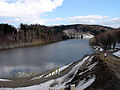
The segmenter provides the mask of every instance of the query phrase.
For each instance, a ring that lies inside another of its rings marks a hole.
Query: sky
[[[19,23],[30,24],[38,24],[50,26],[57,25],[76,24],[94,24],[108,26],[116,28],[120,27],[120,8],[119,10],[120,4],[120,0],[0,0],[0,23],[7,23],[13,25],[17,27],[21,24]]]

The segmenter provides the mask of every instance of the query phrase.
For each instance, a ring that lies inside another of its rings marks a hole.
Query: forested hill
[[[104,50],[108,50],[115,49],[116,45],[120,45],[120,29],[116,29],[111,31],[110,31],[97,35],[92,39],[91,40],[91,44],[96,45],[97,45],[101,46]]]
[[[28,24],[21,24],[19,28],[15,28],[14,26],[6,24],[0,24],[0,49],[14,48],[15,47],[27,46],[41,44],[39,45],[44,44],[54,42],[66,39],[68,38],[63,32],[63,30],[74,29],[79,32],[86,32],[90,31],[91,33],[95,35],[106,32],[106,31],[113,30],[113,28],[103,26],[95,25],[84,25],[80,24],[70,25],[51,26],[47,26],[36,24],[26,25]]]
[[[36,25],[38,24],[34,25],[31,25],[21,24],[19,29],[18,27],[18,29],[10,25],[6,24],[0,24],[0,49],[14,48],[15,47],[27,46],[40,44],[40,45],[42,44],[54,42],[59,41],[65,39],[65,37],[63,33],[63,32],[58,30],[58,31],[46,26]]]
[[[74,29],[78,31],[79,32],[88,32],[88,31],[95,35],[103,33],[107,31],[109,31],[115,29],[110,27],[98,25],[93,25],[79,24],[74,24],[72,25],[65,25],[55,26],[51,27],[56,30],[63,30]]]

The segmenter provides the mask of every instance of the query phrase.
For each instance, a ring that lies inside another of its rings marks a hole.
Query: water
[[[36,46],[24,48],[18,48],[6,50],[0,51],[0,77],[14,77],[14,74],[17,72],[25,72],[32,73],[30,72],[41,73],[57,67],[57,65],[62,66],[67,64],[70,63],[74,62],[78,60],[86,54],[90,54],[94,52],[93,51],[89,44],[88,40],[80,40],[75,39],[73,40],[68,40],[55,43],[53,43],[45,45],[40,46]]]

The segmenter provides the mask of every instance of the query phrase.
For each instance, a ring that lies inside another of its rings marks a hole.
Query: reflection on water
[[[11,77],[15,76],[16,73],[21,72],[28,72],[29,73],[36,72],[36,74],[39,72],[44,72],[46,70],[50,70],[54,68],[55,66],[55,64],[53,63],[46,64],[48,63],[45,64],[47,65],[37,66],[34,65],[28,66],[23,65],[25,66],[20,65],[22,66],[18,65],[20,66],[0,66],[0,74],[2,78],[2,76],[5,77]]]
[[[25,48],[20,48],[12,49],[8,50],[0,51],[0,77],[13,77],[15,72],[30,72],[41,73],[54,68],[58,66],[56,65],[62,66],[66,64],[71,63],[79,59],[85,55],[85,54],[90,53],[94,53],[89,45],[88,40],[66,40],[68,41],[63,41],[46,45],[41,46],[37,46]]]

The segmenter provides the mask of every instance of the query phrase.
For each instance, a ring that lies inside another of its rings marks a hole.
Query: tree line
[[[12,48],[16,47],[25,46],[38,44],[42,44],[47,43],[59,41],[68,38],[64,35],[63,31],[59,30],[56,30],[53,28],[42,25],[36,24],[26,25],[28,24],[21,24],[19,28],[16,28],[11,25],[5,24],[0,24],[0,49]]]
[[[80,24],[68,25],[52,26],[48,26],[37,24],[29,24],[31,25],[24,24],[20,24],[19,28],[17,28],[11,25],[5,24],[0,24],[0,49],[8,48],[12,48],[16,47],[25,46],[31,45],[42,44],[53,42],[59,41],[61,40],[68,39],[68,38],[63,31],[64,30],[70,29],[74,29],[79,32],[86,32],[90,31],[92,34],[96,35],[109,31],[113,30],[113,28],[97,25],[86,25]]]
[[[96,36],[95,37],[92,43],[94,45],[99,45],[105,50],[111,49],[115,49],[116,44],[120,44],[120,29],[117,29],[110,31],[100,34]]]
[[[97,25],[93,25],[79,24],[75,24],[71,25],[65,25],[55,26],[51,27],[58,30],[65,30],[70,29],[74,29],[79,32],[88,32],[88,31],[92,34],[96,35],[109,31],[113,30],[113,28],[105,26]]]

